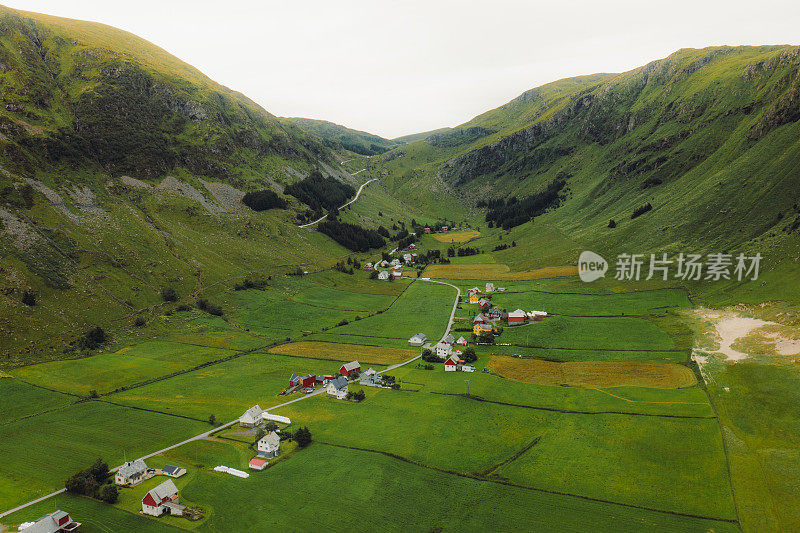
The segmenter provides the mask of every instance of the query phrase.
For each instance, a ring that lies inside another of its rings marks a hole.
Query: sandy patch
[[[699,346],[696,350],[722,353],[728,361],[738,361],[747,358],[749,354],[733,348],[735,344],[740,347],[745,344],[752,353],[768,353],[772,351],[779,356],[794,356],[800,354],[800,339],[791,338],[782,332],[788,327],[778,323],[760,319],[744,317],[733,311],[717,311],[701,310],[697,313],[703,319],[711,322],[714,328],[716,341],[720,346],[716,349],[705,349]],[[708,358],[698,355],[693,357],[701,364],[707,362]]]

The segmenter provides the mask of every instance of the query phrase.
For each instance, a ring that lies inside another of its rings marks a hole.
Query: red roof
[[[263,459],[258,458],[254,458],[250,460],[249,465],[252,466],[256,467],[260,467],[267,463],[267,461]]]
[[[456,357],[457,356],[451,356],[445,363],[445,365],[449,366],[453,366],[457,365],[459,361]]]

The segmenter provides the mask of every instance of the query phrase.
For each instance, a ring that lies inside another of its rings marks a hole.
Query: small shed
[[[185,468],[174,465],[166,464],[162,469],[162,473],[167,476],[174,478],[178,478],[185,474],[186,474],[187,470]]]
[[[257,457],[250,460],[247,466],[251,469],[260,471],[266,468],[267,465],[269,464],[267,460]]]

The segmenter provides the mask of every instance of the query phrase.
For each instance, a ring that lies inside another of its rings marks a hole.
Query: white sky
[[[440,0],[280,0],[134,0],[0,0],[10,7],[109,24],[142,36],[191,64],[219,82],[244,93],[275,115],[320,118],[390,137],[460,124],[480,113],[503,104],[528,89],[560,78],[597,72],[621,72],[665,56],[680,48],[727,44],[798,44],[800,40],[800,3],[796,0],[674,0],[670,1],[498,0],[485,2]]]

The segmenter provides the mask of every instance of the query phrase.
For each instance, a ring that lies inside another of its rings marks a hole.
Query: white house
[[[182,515],[185,507],[179,503],[178,489],[170,478],[147,492],[142,501],[142,513],[154,516],[160,516],[163,514]]]
[[[452,345],[444,342],[440,342],[435,345],[435,352],[437,356],[441,359],[446,359],[451,355],[452,351]]]
[[[455,340],[454,336],[452,334],[448,334],[442,341],[448,344],[454,344]]]
[[[370,368],[364,372],[360,376],[360,384],[368,386],[376,386],[378,381],[378,377],[377,372],[372,368]]]
[[[481,292],[479,288],[478,287],[474,287],[468,290],[468,293],[471,297],[472,294],[477,294]]]
[[[67,512],[58,510],[41,517],[34,522],[20,525],[19,530],[28,533],[46,533],[69,532],[75,531],[81,524],[73,521]]]
[[[445,371],[455,371],[459,370],[459,365],[460,367],[458,356],[452,355],[445,361],[444,368]]]
[[[347,395],[348,391],[348,378],[344,376],[340,376],[335,379],[330,381],[327,386],[326,392],[328,396],[334,397],[338,399],[345,399]]]
[[[119,468],[115,474],[115,482],[117,485],[130,486],[134,486],[146,479],[147,470],[147,466],[142,459],[137,459],[134,461],[125,463]]]
[[[378,274],[378,279],[381,280],[388,280],[389,278],[389,272],[384,270],[385,271],[380,271]]]
[[[280,436],[274,431],[261,438],[257,444],[257,453],[260,457],[269,458],[273,458],[280,455]]]
[[[239,423],[241,427],[254,427],[259,424],[262,420],[263,409],[262,410],[258,404],[248,409],[239,419]]]
[[[420,347],[423,346],[427,339],[426,335],[423,333],[418,333],[410,338],[407,343],[411,346],[416,346]]]
[[[411,263],[413,262],[413,258],[411,254],[409,253],[407,253],[403,255],[403,261],[406,263]]]
[[[485,286],[485,292],[489,293],[491,292],[495,292],[495,286],[493,283],[487,282]]]
[[[393,267],[402,265],[400,259],[396,258],[390,262],[390,265]]]

